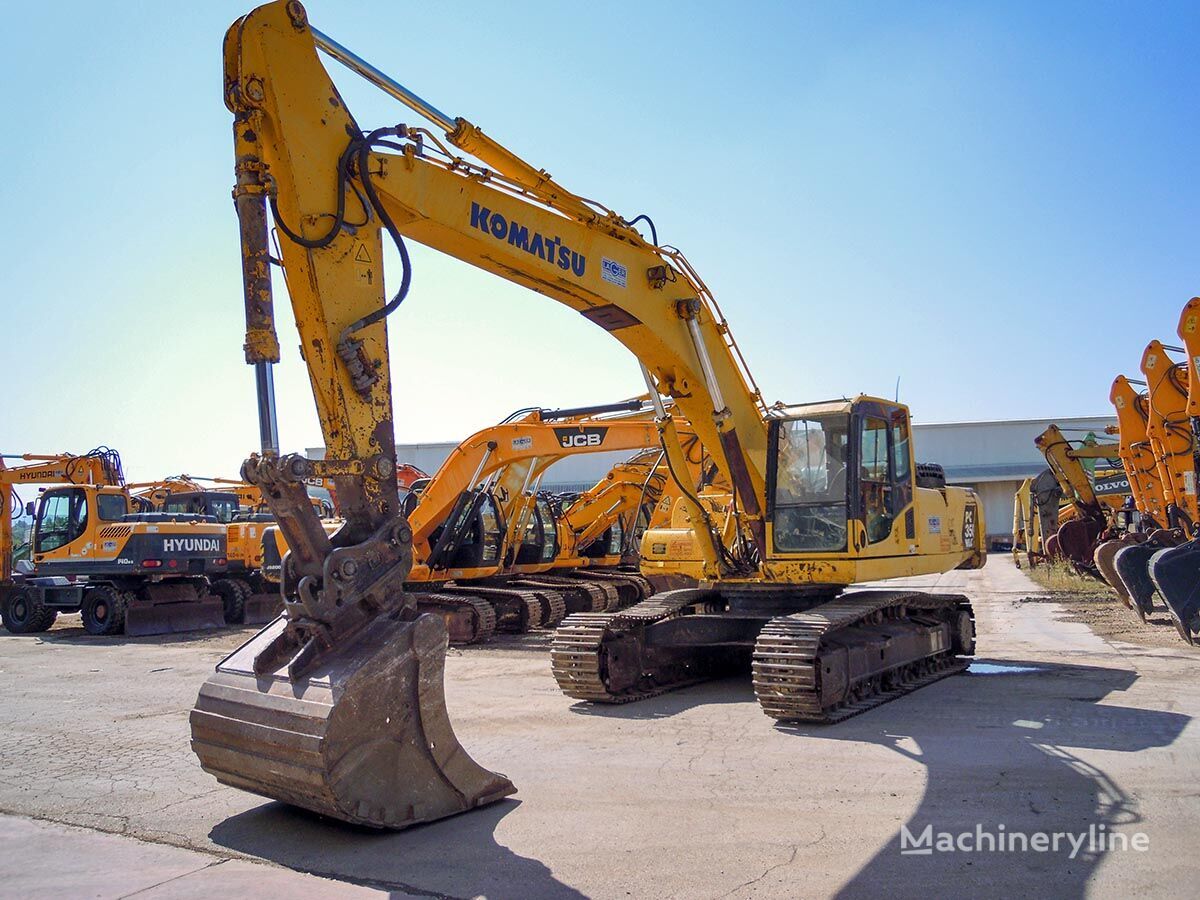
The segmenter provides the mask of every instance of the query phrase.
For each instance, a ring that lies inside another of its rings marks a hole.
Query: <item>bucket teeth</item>
[[[309,675],[292,683],[281,671],[254,676],[253,658],[283,630],[287,620],[277,619],[221,663],[202,688],[191,715],[192,745],[203,767],[220,782],[348,822],[372,827],[397,829],[450,816],[500,799],[516,791],[508,778],[482,768],[460,747],[446,713],[443,688],[446,629],[439,616],[423,615],[409,622],[388,615],[377,618],[352,642],[325,657]]]

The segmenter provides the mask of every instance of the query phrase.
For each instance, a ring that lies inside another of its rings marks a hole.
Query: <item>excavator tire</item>
[[[457,742],[446,711],[443,688],[447,633],[439,615],[419,615],[410,621],[397,614],[379,616],[349,642],[327,656],[305,677],[289,681],[286,665],[274,673],[255,675],[254,658],[287,626],[286,618],[276,620],[219,664],[201,690],[191,715],[192,747],[204,769],[223,783],[347,822],[379,829],[398,829],[460,813],[496,801],[516,791],[509,779],[480,767]]]
[[[241,624],[244,620],[244,604],[246,595],[242,590],[239,582],[228,578],[221,578],[213,581],[210,586],[211,594],[219,598],[222,604],[224,624],[231,625]]]
[[[112,587],[105,585],[100,585],[89,589],[85,592],[80,610],[83,626],[88,633],[94,635],[111,635],[121,633],[125,623],[127,603],[126,595]]]
[[[0,616],[6,629],[13,635],[39,633],[48,630],[57,618],[57,611],[45,604],[36,591],[23,587],[11,593],[6,601],[0,609]]]

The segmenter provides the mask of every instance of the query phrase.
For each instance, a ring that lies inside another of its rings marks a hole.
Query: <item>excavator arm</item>
[[[265,209],[269,202],[280,231],[282,260],[318,407],[331,451],[349,463],[379,453],[383,425],[392,430],[383,319],[406,294],[410,278],[404,238],[416,240],[570,306],[615,336],[642,361],[655,392],[670,395],[736,489],[745,531],[764,553],[763,507],[767,446],[766,412],[715,302],[683,255],[648,242],[618,215],[563,189],[544,172],[522,161],[464,119],[448,117],[308,25],[301,4],[277,2],[257,9],[230,28],[225,45],[226,99],[235,116],[238,188],[234,189],[242,231],[247,315],[247,362],[266,365],[278,359],[270,291]],[[317,56],[318,49],[337,58],[440,127],[441,137],[423,128],[396,127],[361,133]],[[399,247],[404,271],[393,299],[384,300],[381,263],[383,229]],[[684,464],[671,417],[662,415],[663,444],[678,471]],[[714,575],[725,558],[715,529],[709,529],[705,555]],[[707,522],[707,512],[696,504],[695,521]],[[472,154],[482,165],[468,161],[455,151]]]
[[[1183,348],[1168,348],[1159,341],[1151,341],[1143,354],[1141,368],[1147,383],[1149,403],[1147,434],[1156,459],[1159,476],[1167,503],[1166,514],[1168,528],[1182,528],[1185,534],[1190,534],[1200,519],[1198,512],[1192,427],[1188,414],[1188,364],[1173,361],[1168,354],[1168,349],[1178,351]]]

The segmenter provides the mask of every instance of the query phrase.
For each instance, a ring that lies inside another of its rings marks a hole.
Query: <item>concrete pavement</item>
[[[915,896],[968,891],[977,896],[1191,894],[1200,765],[1195,723],[1200,657],[1189,650],[1140,647],[1097,638],[1085,625],[1060,621],[1056,605],[1016,603],[1038,589],[1002,555],[983,569],[910,582],[969,594],[976,603],[980,659],[970,674],[946,680],[832,728],[776,726],[757,709],[747,676],[706,684],[629,706],[591,708],[562,697],[550,676],[544,636],[528,636],[453,652],[447,664],[447,701],[461,743],[479,762],[511,776],[519,794],[487,809],[396,834],[367,833],[221,786],[202,772],[188,747],[187,714],[198,687],[220,656],[250,633],[98,640],[61,626],[42,638],[0,636],[0,761],[0,811],[52,820],[194,851],[208,859],[264,862],[286,870],[340,879],[343,885],[449,897],[653,897]],[[902,828],[919,835],[928,824],[933,832],[1079,833],[1092,828],[1147,836],[1150,849],[1077,852],[953,852],[901,855]],[[57,853],[33,842],[31,852],[49,874]]]

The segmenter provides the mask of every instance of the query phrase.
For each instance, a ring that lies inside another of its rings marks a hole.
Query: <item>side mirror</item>
[[[31,517],[35,516],[36,507],[35,502],[30,501],[25,504],[25,514]]]

